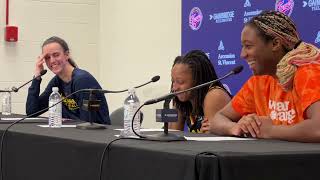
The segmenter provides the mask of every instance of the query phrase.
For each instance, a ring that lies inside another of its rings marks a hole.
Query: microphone
[[[120,93],[128,91],[128,89],[114,91],[101,89],[83,89],[79,91],[86,92],[101,93]],[[157,82],[160,78],[160,76],[158,75],[153,77],[151,77],[153,78],[149,81],[141,85],[133,87],[135,88],[139,88],[148,84],[152,82]]]
[[[179,94],[194,90],[210,85],[216,82],[226,78],[232,75],[238,74],[239,73],[243,70],[243,66],[241,65],[239,66],[238,66],[233,69],[228,73],[222,77],[205,83],[201,84],[185,90],[174,92],[164,95],[160,97],[149,100],[144,103],[144,105],[148,105],[156,103],[167,99],[171,99],[175,96]]]
[[[158,75],[156,76],[155,76],[148,82],[141,85],[135,87],[135,88],[139,88],[148,84],[152,82],[157,82],[160,78],[160,76]]]
[[[24,87],[26,85],[35,79],[40,77],[47,73],[47,70],[45,69],[41,71],[40,74],[34,77],[30,80],[25,83],[17,88],[14,86],[12,87],[10,92],[18,92],[20,88]]]
[[[157,82],[160,78],[160,76],[158,75],[156,76],[155,76],[150,80],[153,82]]]

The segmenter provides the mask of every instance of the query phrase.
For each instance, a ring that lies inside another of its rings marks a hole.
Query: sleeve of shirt
[[[238,113],[242,115],[250,114],[251,113],[255,113],[254,93],[254,82],[256,78],[253,76],[245,83],[239,91],[233,98],[231,103],[234,110]]]
[[[320,100],[320,86],[319,82],[320,76],[320,65],[308,65],[305,67],[301,67],[301,69],[298,68],[298,69],[294,78],[294,87],[299,97],[301,104],[302,109],[305,115],[305,112],[310,105]]]
[[[95,93],[94,96],[95,99],[100,100],[100,110],[97,112],[92,112],[92,117],[91,117],[93,121],[94,122],[102,124],[110,124],[109,114],[108,107],[106,100],[106,99],[103,93]],[[101,87],[94,77],[90,75],[86,76],[82,76],[77,79],[74,84],[74,90],[76,91],[82,89],[89,89],[87,88],[94,89],[101,89]],[[89,121],[90,116],[89,112],[83,109],[83,101],[89,99],[89,93],[84,92],[86,93],[79,93],[76,95],[76,99],[77,103],[79,106],[79,111],[80,113],[79,118],[82,120]]]
[[[54,79],[51,80],[43,93],[39,96],[40,92],[40,90],[41,78],[40,80],[34,79],[32,82],[32,83],[28,90],[28,93],[26,105],[26,114],[28,115],[35,114],[31,117],[35,117],[38,116],[47,111],[47,110],[44,111],[39,113],[35,113],[37,112],[48,107],[48,103],[49,97],[52,91],[52,87],[54,86]]]

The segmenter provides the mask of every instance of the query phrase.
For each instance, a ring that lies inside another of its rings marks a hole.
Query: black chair
[[[121,107],[117,109],[111,113],[109,117],[110,117],[111,123],[112,125],[123,126],[124,122],[123,123],[124,117],[124,107]],[[143,114],[140,110],[140,125],[143,121]]]

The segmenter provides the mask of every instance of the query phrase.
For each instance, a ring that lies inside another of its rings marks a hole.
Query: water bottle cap
[[[128,91],[129,94],[135,93],[135,88],[129,88]]]
[[[57,87],[52,87],[52,91],[54,92],[58,92],[59,90],[59,88]]]

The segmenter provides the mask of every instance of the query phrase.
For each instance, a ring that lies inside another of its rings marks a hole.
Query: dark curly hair
[[[193,50],[189,52],[184,56],[179,56],[175,58],[174,62],[172,67],[177,64],[186,64],[191,69],[193,81],[193,86],[195,86],[214,80],[218,78],[215,71],[213,66],[208,57],[203,51],[199,50]],[[182,112],[184,116],[188,116],[191,112],[192,115],[197,115],[204,116],[203,107],[203,103],[206,95],[210,87],[210,86],[207,86],[193,91],[192,92],[194,98],[193,100],[194,108],[190,101],[182,102],[176,97],[173,99],[173,103],[176,108],[181,112]],[[220,81],[219,81],[211,85],[212,86],[218,86],[223,89],[231,96],[225,89]],[[170,87],[172,88],[173,83]]]

